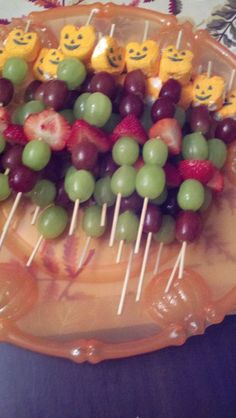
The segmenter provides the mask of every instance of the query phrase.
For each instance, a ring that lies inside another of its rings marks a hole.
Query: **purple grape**
[[[121,85],[117,85],[115,95],[112,101],[112,108],[113,113],[119,113],[119,109],[120,103],[124,96],[124,91],[122,86]]]
[[[52,108],[57,111],[58,111],[64,108],[64,104],[67,98],[68,92],[67,84],[64,81],[60,80],[51,80],[45,83],[43,99],[44,102],[47,107]]]
[[[67,152],[63,151],[61,152],[57,152],[52,154],[51,158],[48,164],[43,171],[43,177],[48,178],[46,179],[50,180],[55,183],[62,179],[63,178],[68,167],[71,163],[70,158],[70,154]]]
[[[38,179],[38,173],[23,165],[18,165],[18,166],[12,169],[9,174],[9,184],[12,189],[13,190],[18,193],[19,192],[26,193],[31,191],[35,185]]]
[[[223,140],[227,145],[235,140],[236,140],[236,120],[235,120],[231,118],[226,118],[222,120],[217,124],[217,125],[215,133],[216,138]]]
[[[119,107],[119,112],[122,117],[124,117],[130,114],[134,114],[137,118],[141,117],[143,112],[144,106],[143,102],[140,98],[140,97],[134,94],[130,93],[128,95],[124,96],[121,100]]]
[[[173,216],[176,216],[180,210],[177,200],[178,188],[174,188],[169,190],[168,189],[168,194],[166,199],[164,203],[161,206],[163,213],[166,214]]]
[[[2,106],[4,106],[8,105],[11,101],[13,97],[14,93],[14,88],[13,83],[9,80],[5,78],[0,78],[0,102]]]
[[[92,77],[90,85],[91,87],[91,91],[94,92],[100,92],[112,99],[114,97],[116,90],[116,86],[115,81],[112,75],[104,71],[100,72],[99,72]]]
[[[120,210],[121,212],[125,212],[126,210],[130,210],[134,212],[138,213],[141,211],[143,204],[143,200],[135,191],[131,196],[127,197],[123,197],[121,200],[121,205]]]
[[[100,169],[100,177],[110,176],[113,175],[116,170],[117,170],[118,166],[114,161],[111,153],[106,153],[108,154],[104,154],[101,156]]]
[[[98,155],[98,151],[96,145],[91,142],[87,141],[83,141],[83,142],[78,143],[73,147],[72,152],[72,162],[75,167],[79,170],[82,169],[86,170],[90,170],[93,169],[97,161]]]
[[[208,109],[207,106],[202,105],[195,107],[191,108],[190,113],[190,125],[193,132],[201,132],[202,134],[206,134],[209,130],[212,122],[212,118],[211,117]]]
[[[143,73],[139,68],[138,70],[134,70],[128,73],[125,78],[124,85],[124,90],[126,94],[131,93],[137,95],[142,99],[145,97],[146,86],[146,82],[145,77]]]
[[[22,163],[22,159],[23,147],[19,145],[16,145],[12,146],[6,151],[4,153],[1,160],[2,165],[5,170],[8,169],[12,170],[13,169],[19,165],[23,164]]]
[[[63,207],[67,209],[70,209],[73,205],[73,204],[65,190],[64,185],[64,180],[61,180],[57,185],[57,194],[55,200],[55,204]]]
[[[80,93],[78,90],[69,90],[67,94],[66,99],[64,105],[63,104],[64,109],[72,109],[77,98],[79,97]]]
[[[37,80],[33,80],[27,87],[24,94],[24,101],[26,102],[30,101],[35,100],[35,95],[37,90],[42,83],[41,81]]]
[[[176,237],[178,241],[182,242],[186,241],[189,242],[193,242],[199,237],[202,230],[202,221],[201,217],[197,212],[187,211],[183,211],[181,212],[180,212],[176,220]]]
[[[93,77],[93,74],[87,74],[85,81],[84,81],[80,87],[81,93],[86,93],[84,92],[92,93],[91,86],[91,81]]]
[[[157,206],[158,205],[150,204],[149,204],[147,208],[147,209],[144,221],[143,231],[146,233],[152,232],[153,233],[157,233],[160,228],[161,224],[162,218],[161,212]]]
[[[159,97],[162,98],[169,98],[172,102],[176,104],[179,102],[181,94],[181,85],[177,80],[173,79],[168,79],[163,85],[160,92]]]
[[[43,102],[44,101],[45,87],[46,83],[41,83],[37,88],[34,94],[34,100],[38,100]]]
[[[153,104],[151,110],[151,114],[152,120],[154,123],[158,121],[159,120],[166,118],[173,118],[175,113],[175,106],[171,99],[164,97],[163,98],[157,99]]]

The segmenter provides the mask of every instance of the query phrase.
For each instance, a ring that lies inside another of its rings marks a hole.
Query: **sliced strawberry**
[[[10,125],[10,115],[8,111],[7,111],[5,107],[1,106],[0,107],[0,133],[4,133],[3,132],[7,127],[9,123]]]
[[[67,142],[70,132],[70,126],[63,116],[53,110],[45,110],[39,113],[31,114],[26,120],[24,126],[24,131],[28,140],[38,139],[40,138],[47,142],[52,149],[57,151],[62,150],[65,146]]]
[[[67,146],[69,150],[72,150],[74,145],[84,141],[89,141],[96,145],[98,150],[101,152],[105,152],[109,151],[112,145],[108,135],[100,129],[91,125],[83,120],[77,120],[73,125],[68,141]]]
[[[214,167],[211,161],[201,160],[184,160],[179,163],[179,169],[180,173],[184,180],[189,179],[194,179],[199,181],[204,184],[208,183],[211,179],[213,177],[214,171]]]
[[[222,173],[217,169],[214,169],[214,173],[212,178],[211,179],[207,184],[208,187],[214,191],[220,192],[223,190],[224,186],[224,177]]]
[[[162,139],[166,144],[168,147],[170,153],[174,155],[180,154],[181,146],[182,134],[180,125],[179,124],[176,119],[172,118],[166,118],[158,121],[150,128],[149,133],[149,138],[154,138],[158,137]]]
[[[24,132],[24,130],[22,126],[17,124],[9,124],[7,128],[4,130],[3,134],[6,141],[12,144],[16,144],[25,145],[28,141],[26,136]]]
[[[124,136],[128,136],[136,140],[141,145],[145,143],[148,137],[146,132],[140,122],[135,115],[131,114],[127,116],[114,128],[112,135],[112,142],[115,143],[120,137]]]
[[[163,168],[164,168],[165,173],[166,177],[166,182],[168,187],[178,187],[181,183],[182,182],[182,178],[179,171],[178,170],[174,165],[170,163],[166,163]]]

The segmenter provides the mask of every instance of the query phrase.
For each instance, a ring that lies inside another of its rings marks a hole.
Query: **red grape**
[[[44,100],[45,89],[46,83],[41,83],[36,89],[34,95],[34,100],[38,100],[43,102]]]
[[[12,189],[16,192],[21,192],[26,193],[31,191],[35,185],[38,179],[38,173],[23,165],[18,165],[18,166],[14,168],[10,171],[9,178],[9,184]]]
[[[159,120],[166,118],[173,118],[175,113],[175,106],[171,99],[166,97],[162,97],[164,98],[157,99],[153,104],[151,110],[151,116],[154,123],[158,121]]]
[[[231,118],[226,118],[222,120],[217,124],[217,125],[215,133],[216,138],[223,140],[227,145],[235,140],[236,140],[236,120],[235,120]]]
[[[146,87],[146,83],[144,73],[139,69],[131,71],[127,74],[124,83],[124,87],[125,93],[132,93],[139,96],[143,99],[145,95]]]
[[[112,99],[115,95],[116,87],[115,81],[111,74],[108,73],[104,71],[100,72],[99,72],[92,77],[90,85],[91,87],[91,91],[94,92],[100,92]]]
[[[197,132],[198,131],[204,134],[206,134],[209,130],[212,122],[208,108],[204,105],[199,105],[201,106],[193,107],[190,111],[190,125],[193,132]]]
[[[102,159],[100,165],[100,175],[101,177],[110,176],[117,170],[118,166],[114,161],[111,153],[106,153],[108,154],[102,155]]]
[[[88,141],[85,141],[78,143],[73,147],[72,152],[72,162],[75,167],[79,170],[82,169],[86,170],[90,170],[93,169],[97,161],[98,155],[98,151],[96,145]]]
[[[180,210],[177,200],[178,188],[173,188],[168,191],[168,193],[167,197],[165,201],[161,206],[163,213],[173,216],[176,216]]]
[[[33,80],[27,87],[24,94],[24,101],[26,102],[30,101],[35,100],[35,97],[36,91],[38,88],[42,83],[41,81],[37,80]]]
[[[57,194],[55,200],[55,204],[63,207],[67,209],[70,209],[73,205],[72,201],[70,200],[68,195],[65,190],[64,185],[64,180],[61,180],[57,185]]]
[[[169,98],[172,102],[176,104],[179,102],[181,94],[181,85],[177,80],[173,79],[168,79],[163,85],[160,91],[159,97],[162,98]]]
[[[122,117],[124,117],[130,114],[134,114],[138,119],[142,115],[144,106],[143,102],[140,98],[140,97],[134,94],[130,93],[129,93],[122,98],[119,107],[119,112]]]
[[[67,94],[66,99],[64,105],[63,104],[64,109],[72,109],[76,100],[80,94],[81,93],[77,90],[69,90]]]
[[[124,96],[124,91],[122,86],[121,85],[117,85],[115,95],[112,101],[112,108],[114,113],[119,113],[119,109],[120,103]]]
[[[153,233],[157,233],[160,228],[161,224],[162,218],[161,212],[157,206],[153,204],[149,204],[147,208],[147,209],[144,221],[143,231],[146,233],[152,232]]]
[[[123,197],[121,200],[121,204],[120,211],[123,212],[127,210],[130,210],[135,212],[138,213],[141,211],[143,203],[143,199],[135,192],[133,194],[128,197]]]
[[[67,85],[64,81],[60,80],[51,80],[45,83],[45,84],[43,100],[46,106],[55,110],[58,111],[64,108],[64,104],[67,98],[68,90]]]
[[[89,92],[90,93],[92,92],[91,87],[91,81],[93,77],[93,74],[87,74],[85,81],[84,81],[80,87],[81,93]]]
[[[178,216],[176,220],[176,237],[178,241],[183,242],[183,241],[192,242],[196,240],[199,236],[202,230],[202,221],[201,217],[197,212],[187,211],[182,211]]]
[[[14,89],[13,85],[11,81],[5,78],[0,78],[0,102],[2,106],[5,106],[9,104],[13,97],[14,93]]]
[[[48,164],[43,171],[43,177],[44,177],[53,182],[57,182],[63,178],[67,169],[70,164],[70,154],[67,152],[63,151],[61,152],[57,152],[52,154],[51,158]]]
[[[7,168],[11,170],[13,169],[22,163],[22,159],[23,147],[19,145],[14,145],[7,150],[2,157],[2,160],[1,160],[3,168],[6,170]]]

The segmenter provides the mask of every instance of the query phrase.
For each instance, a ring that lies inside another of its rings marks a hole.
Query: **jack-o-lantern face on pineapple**
[[[156,75],[158,71],[158,66],[159,48],[156,42],[152,40],[147,40],[142,43],[132,42],[128,43],[126,47],[126,63],[128,72],[133,70],[140,69],[143,71],[146,76],[151,77]]]
[[[232,90],[227,96],[224,104],[222,108],[219,110],[217,115],[221,118],[231,117],[236,118],[236,90]]]
[[[82,60],[88,60],[92,53],[95,44],[96,38],[96,34],[94,29],[92,25],[82,26],[79,28],[74,25],[66,25],[61,32],[60,39],[60,43],[59,47],[64,55],[70,57],[75,57]]]
[[[56,77],[57,73],[58,64],[64,59],[64,55],[57,49],[48,49],[44,57],[43,58],[43,62],[41,62],[41,68],[46,78]]]
[[[162,51],[162,57],[160,63],[160,69],[159,76],[163,82],[167,81],[169,78],[173,78],[179,81],[183,85],[187,84],[190,80],[192,72],[192,67],[193,53],[189,50],[177,50],[174,46],[170,45]]]
[[[4,65],[7,59],[7,55],[5,50],[3,49],[5,48],[0,48],[0,71],[2,71]]]
[[[209,77],[203,74],[196,77],[193,84],[193,105],[206,105],[211,110],[217,110],[222,107],[224,96],[225,83],[222,77],[216,76]]]
[[[21,57],[25,59],[25,60],[29,62],[34,61],[38,54],[40,47],[40,43],[38,35],[36,32],[26,32],[21,29],[13,29],[8,35],[5,42],[5,49],[8,57],[15,56]]]
[[[49,50],[48,48],[42,48],[34,64],[33,69],[34,75],[36,79],[43,81],[45,81],[47,78],[45,74],[43,69],[44,59],[46,55]]]
[[[91,58],[91,62],[92,68],[96,71],[106,71],[110,73],[118,75],[122,73],[125,65],[125,49],[119,45],[115,39],[109,36],[104,36],[106,37],[101,38],[94,50]]]

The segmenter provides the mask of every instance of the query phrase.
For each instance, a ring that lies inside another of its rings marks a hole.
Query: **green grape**
[[[160,228],[158,232],[152,236],[154,237],[154,238],[157,242],[165,244],[169,244],[173,242],[175,239],[175,221],[173,217],[169,215],[163,215],[162,219],[162,223]]]
[[[88,93],[82,93],[77,99],[74,104],[73,111],[74,115],[76,119],[83,119],[84,117],[85,107],[87,100],[90,96],[92,94]]]
[[[150,164],[156,164],[162,167],[165,164],[168,157],[168,148],[166,144],[160,139],[156,138],[148,140],[144,145],[143,148],[143,158],[145,163]]]
[[[177,198],[178,204],[182,210],[188,210],[197,211],[201,207],[204,201],[204,188],[202,184],[198,181],[193,179],[188,179],[183,182],[180,187],[178,193]]]
[[[22,124],[23,119],[24,121],[22,114],[21,115],[23,107],[24,106],[20,106],[18,107],[13,111],[11,119],[12,119],[12,123],[17,124]]]
[[[85,209],[83,218],[82,227],[88,237],[89,236],[95,238],[101,237],[104,233],[105,232],[106,226],[101,226],[101,214],[102,212],[100,207],[96,205],[93,205]]]
[[[115,236],[116,240],[120,241],[123,240],[127,242],[134,242],[137,236],[139,225],[139,220],[137,216],[131,211],[128,211],[128,210],[123,213],[119,215],[117,225]]]
[[[136,188],[137,192],[140,196],[144,198],[146,197],[150,199],[155,199],[160,196],[164,189],[165,185],[165,174],[162,168],[158,166],[153,165],[145,164],[138,172],[136,179]]]
[[[59,112],[69,123],[69,124],[73,124],[75,120],[75,117],[73,111],[70,109],[65,109]]]
[[[184,159],[189,160],[204,160],[208,158],[208,145],[206,140],[204,136],[199,132],[195,132],[184,137],[182,143],[182,154]]]
[[[112,109],[112,104],[110,99],[105,95],[99,92],[97,92],[90,95],[85,103],[84,118],[87,122],[98,127],[103,127],[109,119],[111,115]]]
[[[116,197],[112,191],[111,188],[111,178],[108,176],[105,177],[100,179],[96,182],[94,193],[94,197],[98,205],[102,206],[105,202],[106,203],[108,207],[113,205],[115,202]]]
[[[207,187],[205,187],[204,190],[204,201],[201,207],[200,206],[200,211],[203,212],[205,212],[210,206],[212,202],[213,196],[212,191]]]
[[[66,58],[60,62],[59,61],[57,72],[58,79],[66,82],[69,89],[74,89],[78,87],[82,84],[86,77],[86,68],[84,64],[78,59],[74,57],[69,57],[71,58]]]
[[[49,145],[45,142],[41,140],[32,140],[25,145],[22,156],[22,161],[24,165],[36,171],[40,171],[41,170],[47,165],[50,159],[51,155],[51,150]]]
[[[40,112],[44,110],[45,108],[44,104],[40,101],[36,100],[32,100],[23,105],[19,113],[19,122],[22,126],[23,125],[27,117],[31,114]]]
[[[227,156],[227,148],[225,144],[222,140],[215,138],[214,139],[210,139],[208,142],[208,146],[209,152],[208,159],[212,162],[214,166],[220,169],[224,166]]]
[[[182,128],[186,120],[186,114],[185,110],[181,107],[180,106],[176,106],[176,109],[174,117],[178,122],[181,127]]]
[[[0,154],[4,152],[2,151],[4,151],[6,146],[6,142],[2,134],[0,134]]]
[[[121,119],[122,119],[120,115],[116,113],[112,113],[110,117],[106,123],[103,127],[103,130],[109,133],[112,133],[115,127],[120,123]]]
[[[122,136],[114,145],[112,151],[112,156],[114,161],[119,165],[132,165],[137,161],[139,154],[139,146],[137,142],[132,138],[126,136]]]
[[[42,208],[47,206],[53,202],[56,196],[56,187],[54,183],[48,180],[44,179],[38,181],[30,193],[30,196],[33,203]]]
[[[38,221],[38,229],[41,235],[46,239],[54,239],[58,237],[63,233],[66,228],[68,221],[68,217],[67,213],[65,209],[59,206],[51,206],[47,208],[40,214]]]
[[[167,198],[168,192],[166,187],[165,186],[161,194],[155,199],[151,200],[151,203],[158,205],[160,205],[165,202],[166,198]]]
[[[127,197],[131,195],[135,190],[135,186],[136,170],[131,166],[124,165],[122,166],[116,170],[112,177],[111,182],[111,188],[112,192],[116,195],[120,193],[122,197]]]
[[[64,185],[65,189],[69,189],[67,188],[70,187],[70,179],[71,175],[75,173],[77,171],[75,167],[74,166],[70,166],[67,170],[65,174]]]
[[[2,73],[3,77],[7,78],[8,79],[14,84],[18,85],[22,84],[24,80],[26,77],[28,70],[28,66],[26,62],[23,58],[17,57],[8,58],[3,67],[3,71]]]
[[[65,189],[71,200],[75,202],[78,198],[81,203],[88,200],[92,195],[94,191],[95,186],[95,182],[94,178],[90,172],[86,170],[76,170],[75,172],[69,175],[69,177],[65,183]]]
[[[0,174],[0,201],[2,201],[6,199],[10,196],[11,192],[11,190],[9,186],[9,183],[8,176],[1,173]]]
[[[152,127],[153,123],[151,117],[151,107],[150,107],[147,105],[146,105],[143,112],[142,117],[141,116],[140,121],[142,125],[146,132],[148,132],[151,127]]]

